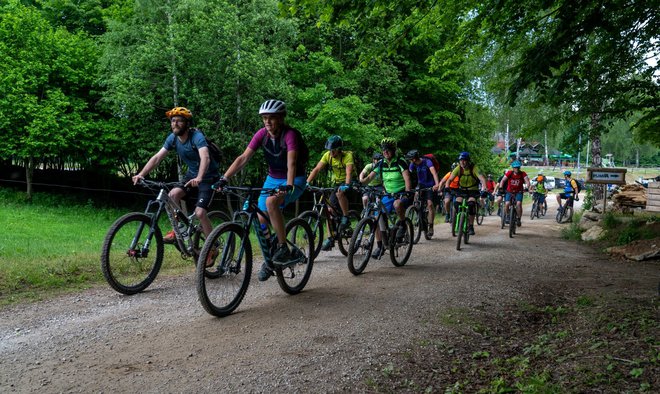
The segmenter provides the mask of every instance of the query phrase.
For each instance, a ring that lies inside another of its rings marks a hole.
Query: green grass
[[[130,210],[96,207],[90,202],[83,202],[63,196],[36,193],[31,202],[26,201],[24,193],[0,188],[0,228],[5,229],[0,234],[0,305],[34,299],[40,299],[49,294],[89,287],[97,283],[104,282],[100,267],[100,253],[104,237],[111,224],[120,216]],[[167,251],[164,267],[192,266],[191,262],[183,262],[176,253]]]

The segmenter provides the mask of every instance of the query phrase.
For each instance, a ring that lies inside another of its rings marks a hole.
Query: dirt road
[[[39,303],[11,307],[0,310],[0,392],[275,392],[330,392],[367,390],[364,378],[390,360],[392,355],[424,335],[431,325],[439,325],[437,315],[452,308],[499,307],[504,304],[524,300],[530,293],[556,284],[585,290],[606,288],[613,292],[656,293],[659,279],[657,264],[645,263],[630,264],[611,260],[589,247],[559,239],[560,226],[554,220],[555,205],[550,201],[549,216],[538,220],[523,219],[523,226],[513,241],[499,226],[498,216],[488,216],[468,245],[458,252],[446,224],[436,224],[433,241],[421,240],[407,265],[396,269],[387,258],[370,262],[363,275],[356,277],[347,271],[345,259],[336,252],[321,253],[305,292],[295,296],[284,295],[273,278],[264,284],[253,278],[248,294],[236,313],[221,320],[208,315],[197,301],[192,270],[186,275],[174,278],[159,277],[146,293],[125,297],[105,286]]]

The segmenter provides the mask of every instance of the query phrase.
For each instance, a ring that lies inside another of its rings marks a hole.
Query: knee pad
[[[471,215],[475,215],[476,213],[476,202],[474,201],[468,201],[468,213]]]

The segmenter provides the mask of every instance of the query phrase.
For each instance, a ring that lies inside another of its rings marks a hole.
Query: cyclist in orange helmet
[[[195,213],[199,219],[204,234],[208,235],[212,230],[212,226],[207,214],[212,197],[211,185],[219,179],[219,164],[211,159],[205,136],[202,132],[191,127],[193,118],[191,111],[184,107],[176,107],[165,113],[170,122],[170,126],[172,133],[168,135],[161,149],[149,159],[142,170],[131,179],[135,185],[153,170],[167,155],[170,151],[174,150],[189,168],[183,178],[180,186],[172,189],[169,193],[169,197],[179,206],[181,199],[188,195],[194,197],[196,193],[197,199]],[[175,231],[170,231],[163,237],[164,243],[175,243]]]

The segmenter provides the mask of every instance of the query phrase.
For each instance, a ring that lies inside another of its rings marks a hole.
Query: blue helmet
[[[461,152],[458,157],[458,160],[470,160],[470,156],[469,152],[464,152],[466,151],[462,152]]]
[[[521,166],[521,162],[519,160],[515,160],[511,165],[512,168],[520,168]]]
[[[564,171],[563,175],[565,176],[569,176],[569,178],[572,174],[571,171]]]

